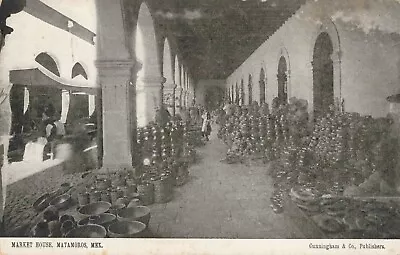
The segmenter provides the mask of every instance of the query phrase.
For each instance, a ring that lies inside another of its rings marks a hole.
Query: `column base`
[[[121,171],[125,171],[132,172],[134,175],[136,171],[134,167],[130,165],[126,164],[117,164],[113,165],[106,165],[99,169],[95,170],[95,173],[99,175],[108,175],[120,172]]]

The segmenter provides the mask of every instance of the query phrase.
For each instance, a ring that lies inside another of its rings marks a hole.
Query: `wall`
[[[196,99],[196,104],[199,105],[205,106],[206,99],[205,96],[207,89],[215,87],[218,87],[224,89],[225,87],[225,80],[219,80],[213,79],[211,80],[199,80],[196,85],[195,95]]]
[[[247,86],[249,73],[253,78],[253,99],[259,101],[259,75],[262,66],[266,71],[266,99],[269,104],[277,94],[277,76],[278,61],[281,55],[285,56],[289,66],[288,97],[294,96],[308,100],[310,106],[308,110],[312,111],[313,85],[312,64],[314,43],[319,33],[328,31],[334,46],[334,53],[332,57],[335,63],[334,79],[335,87],[335,97],[345,102],[345,110],[358,112],[375,116],[385,116],[389,106],[385,99],[389,95],[397,91],[399,87],[400,51],[399,45],[400,19],[397,15],[400,11],[400,4],[394,0],[381,1],[369,0],[360,0],[356,1],[338,0],[334,2],[327,0],[309,1],[304,5],[277,31],[265,42],[235,71],[226,79],[226,86],[233,86],[242,79],[244,80],[246,99],[248,91]]]

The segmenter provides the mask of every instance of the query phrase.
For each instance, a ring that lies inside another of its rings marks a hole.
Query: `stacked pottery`
[[[137,185],[137,193],[139,194],[139,198],[143,205],[150,205],[154,203],[154,184],[150,182],[144,181]]]
[[[158,177],[153,180],[154,188],[154,199],[155,203],[164,203],[168,202],[172,199],[173,187],[172,178],[170,174],[168,173],[164,173]]]

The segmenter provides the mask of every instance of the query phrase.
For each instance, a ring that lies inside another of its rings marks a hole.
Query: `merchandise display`
[[[367,197],[398,196],[395,169],[397,165],[398,138],[391,134],[391,118],[376,118],[341,111],[339,107],[333,105],[325,114],[317,116],[310,122],[306,101],[291,98],[287,104],[274,106],[270,114],[261,114],[259,105],[238,106],[219,131],[219,137],[229,146],[226,163],[245,163],[261,158],[273,180],[275,189],[271,198],[271,208],[276,213],[284,213],[285,199],[291,199],[296,206],[313,218],[322,231],[333,233],[346,233],[349,229],[360,232],[364,235],[376,237],[398,236],[391,226],[382,235],[372,231],[386,224],[396,225],[392,222],[398,217],[397,210],[392,203],[381,203],[380,207],[375,200],[364,201],[354,197]],[[377,207],[380,211],[375,213]]]

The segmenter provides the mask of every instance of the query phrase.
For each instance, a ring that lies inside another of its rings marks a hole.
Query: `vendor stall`
[[[101,129],[96,133],[99,119],[92,116],[102,115],[95,112],[90,117],[89,112],[89,96],[101,96],[98,87],[90,87],[85,79],[79,79],[80,75],[71,80],[61,78],[52,72],[41,66],[36,68],[10,71],[10,81],[15,89],[15,99],[10,102],[15,102],[13,110],[13,115],[22,117],[13,119],[13,127],[24,126],[21,130],[21,134],[15,134],[11,140],[11,143],[9,155],[15,159],[10,161],[20,161],[24,159],[23,154],[26,153],[26,145],[30,142],[35,142],[39,137],[43,137],[47,138],[51,148],[44,151],[44,160],[56,158],[61,159],[54,153],[62,151],[63,157],[69,153],[64,153],[67,147],[81,158],[83,154],[88,154],[86,158],[90,156],[90,160],[74,158],[73,162],[79,162],[70,167],[76,169],[83,164],[84,169],[98,167],[98,158],[91,155],[93,151],[97,152],[98,137],[102,136]],[[55,132],[54,139],[49,140],[47,131],[49,126],[46,127],[46,133],[44,132],[45,128],[40,124],[44,122],[43,112],[48,120],[52,120],[50,128],[51,132]],[[28,95],[27,100],[20,100],[23,96],[21,91],[25,91]],[[45,111],[49,106],[51,106],[52,111]],[[14,114],[21,111],[25,111],[24,114]],[[63,149],[56,149],[57,145],[63,147]],[[91,119],[97,123],[90,123]],[[72,146],[63,146],[66,143]]]

